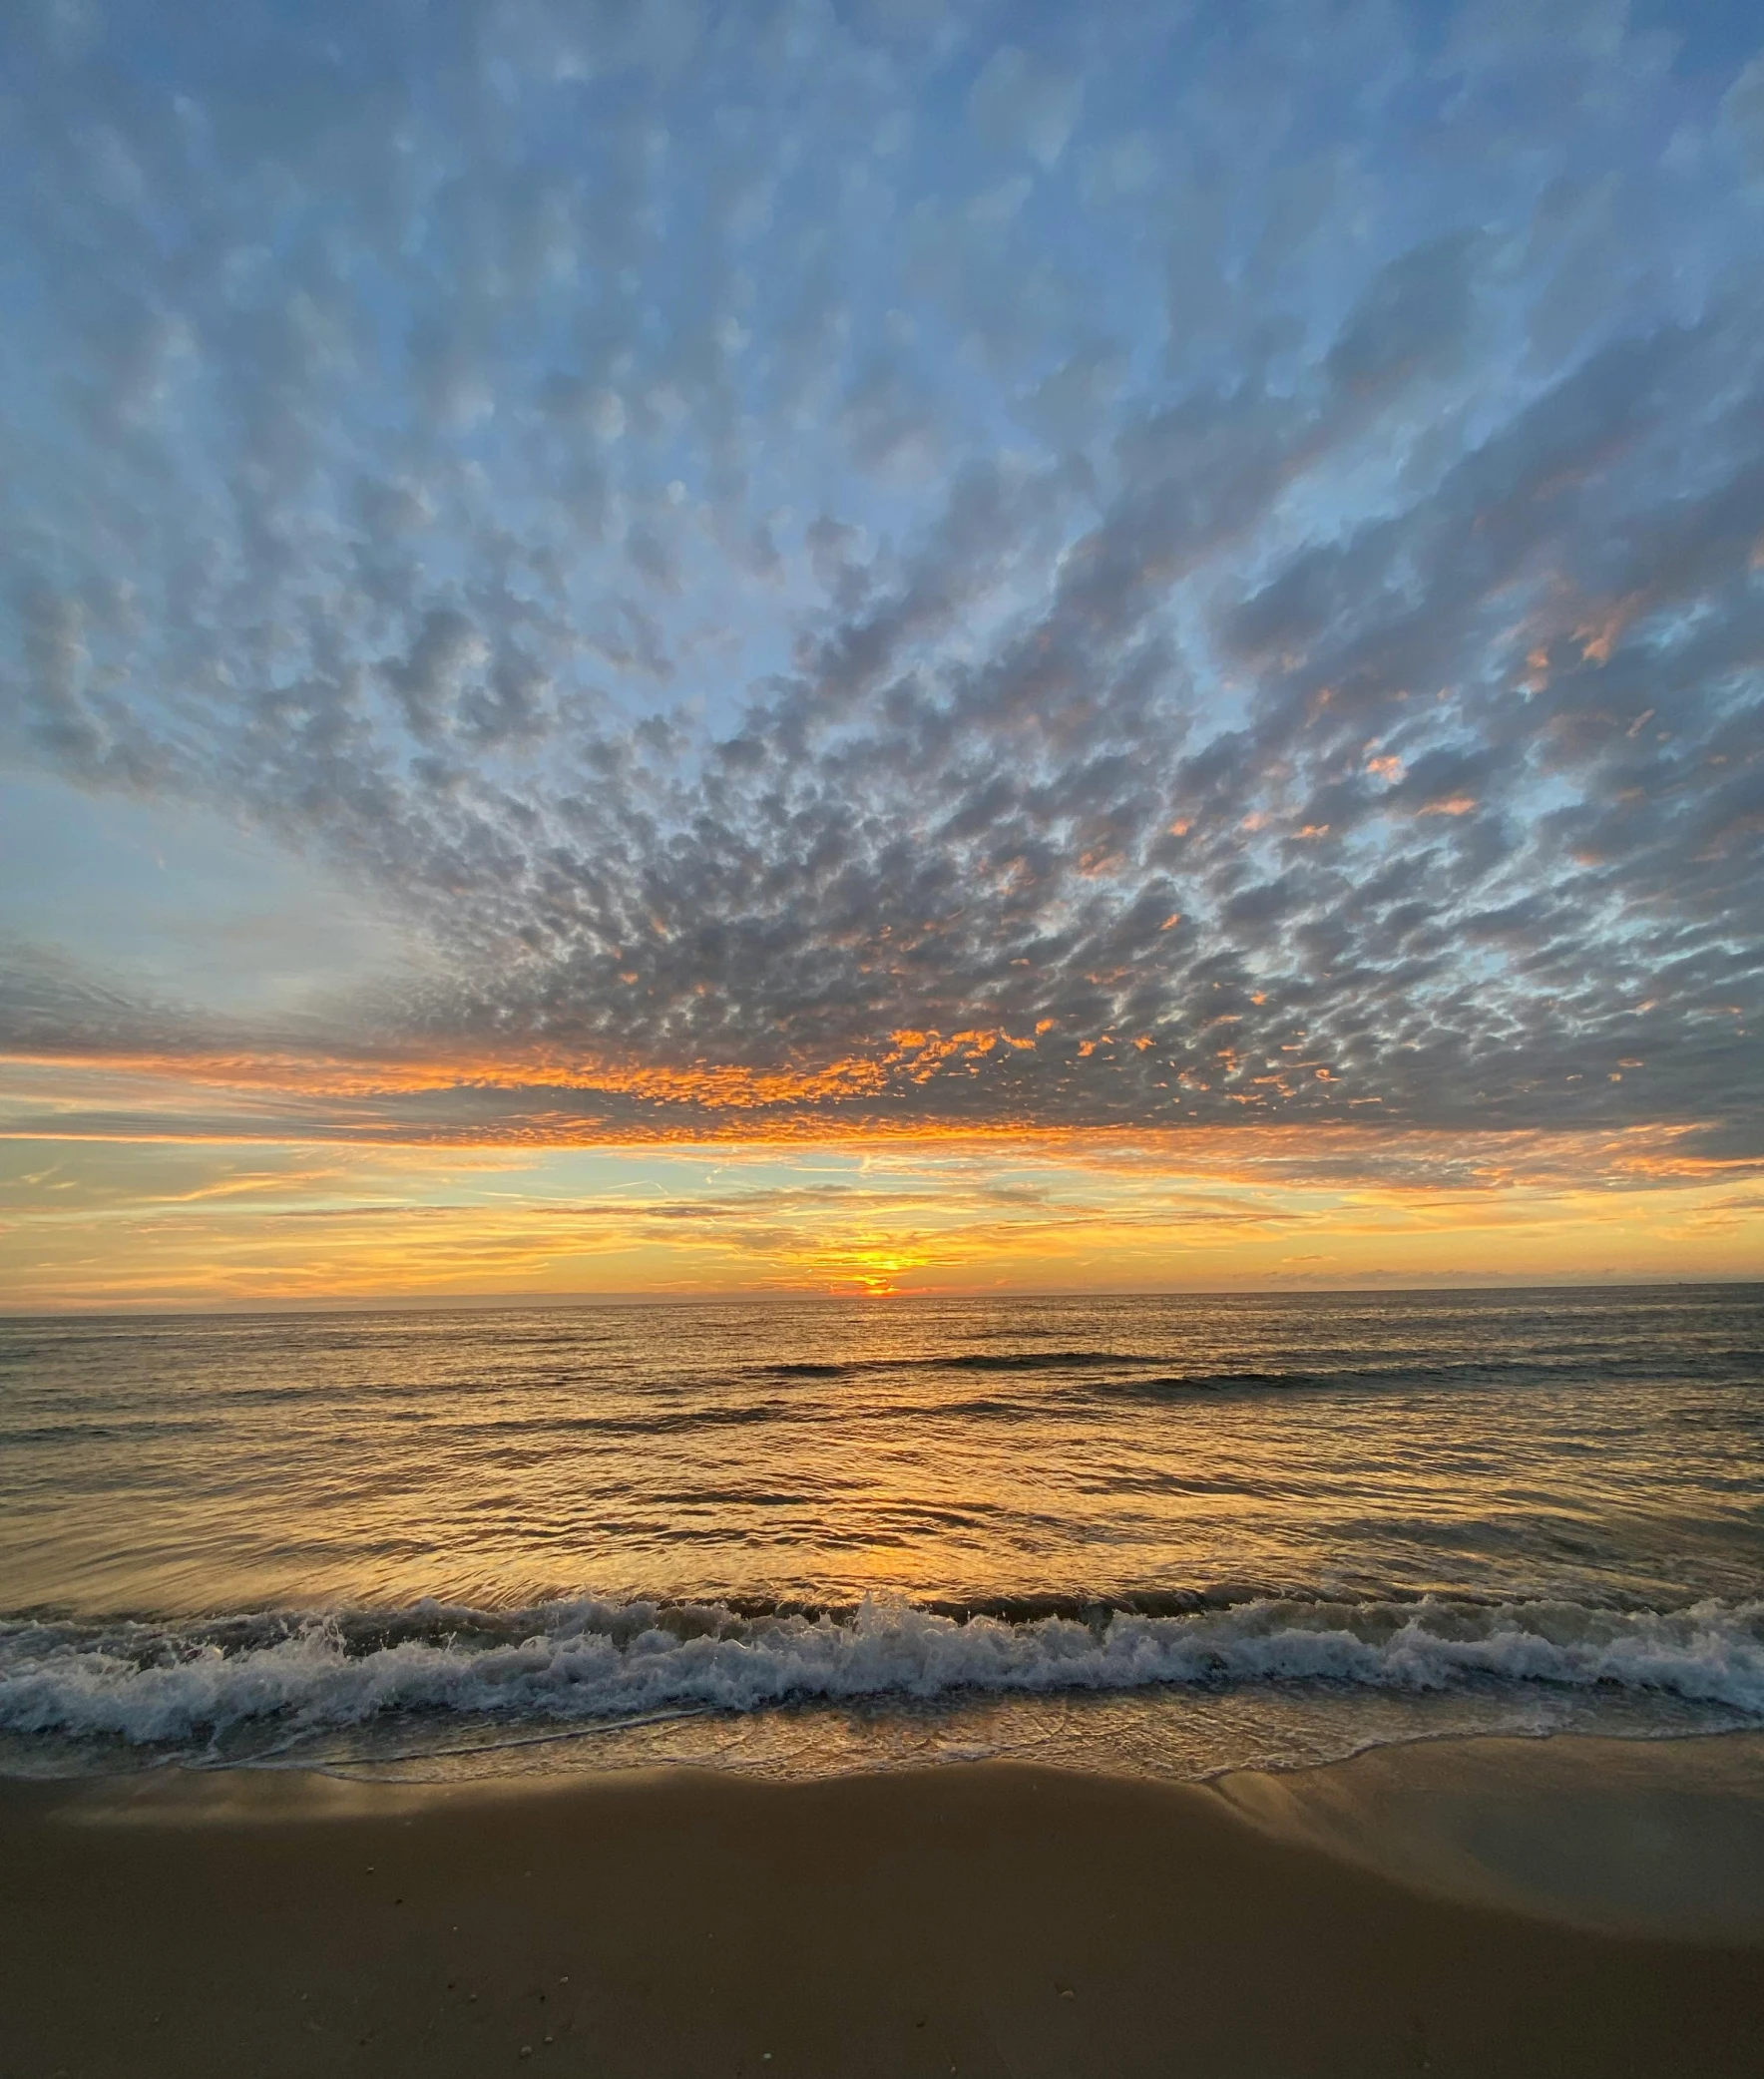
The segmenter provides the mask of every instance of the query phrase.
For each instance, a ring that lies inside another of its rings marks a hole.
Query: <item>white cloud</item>
[[[997,149],[1028,154],[1045,170],[1051,169],[1063,153],[1077,121],[1084,87],[1079,76],[1031,55],[1016,45],[1006,44],[990,55],[972,88],[968,105],[980,136]]]

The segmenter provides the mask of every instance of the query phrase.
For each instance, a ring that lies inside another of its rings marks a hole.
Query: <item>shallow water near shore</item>
[[[690,1761],[787,1778],[991,1755],[1193,1780],[1236,1767],[1298,1767],[1383,1744],[1464,1733],[1670,1735],[1764,1726],[1764,1290],[1732,1288],[1204,1299],[849,1302],[0,1322],[0,1769],[31,1776],[182,1765],[297,1765],[421,1778]]]

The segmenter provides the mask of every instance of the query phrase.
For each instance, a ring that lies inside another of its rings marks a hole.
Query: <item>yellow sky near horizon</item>
[[[1269,1288],[1747,1279],[1764,1270],[1764,1196],[1751,1165],[1686,1153],[1682,1129],[1633,1128],[1621,1134],[1448,1134],[1248,1128],[1237,1131],[900,1136],[547,1148],[178,1140],[0,1140],[0,1306],[11,1312],[459,1298]]]

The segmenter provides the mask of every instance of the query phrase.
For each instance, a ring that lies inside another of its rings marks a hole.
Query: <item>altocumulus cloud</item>
[[[131,4],[17,0],[4,24],[6,628],[0,752],[89,793],[219,809],[355,882],[422,952],[413,978],[277,1024],[134,995],[75,944],[14,946],[0,1002],[0,1042],[15,1053],[271,1086],[293,1124],[364,1105],[389,1133],[749,1132],[774,1121],[1042,1128],[1381,1120],[1405,1129],[1696,1123],[1710,1151],[1758,1154],[1764,858],[1764,56],[1685,43],[1619,0],[1450,7],[1256,0],[1232,8],[867,4]]]

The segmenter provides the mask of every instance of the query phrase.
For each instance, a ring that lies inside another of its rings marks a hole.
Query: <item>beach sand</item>
[[[155,1775],[80,1787],[13,1784],[0,1789],[0,2072],[8,2079],[341,2073],[693,2075],[1176,2076],[1471,2075],[1749,2075],[1764,2069],[1764,1741],[1738,1738],[1652,1744],[1483,1741],[1387,1750],[1326,1770],[1187,1788],[991,1763],[782,1786],[683,1770],[422,1791],[290,1775]]]

